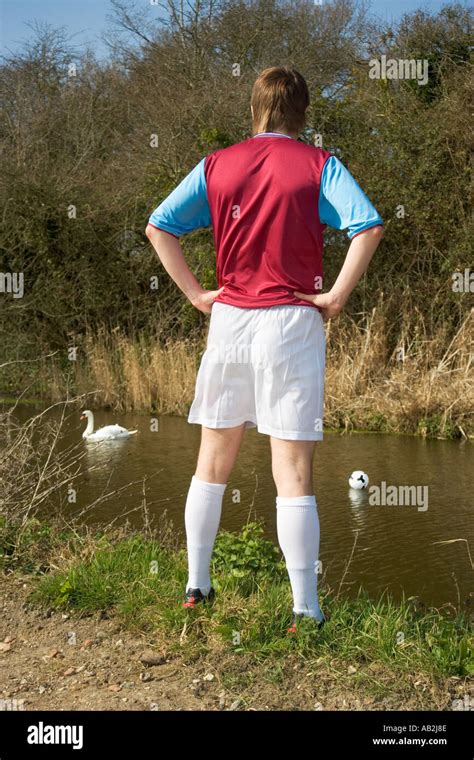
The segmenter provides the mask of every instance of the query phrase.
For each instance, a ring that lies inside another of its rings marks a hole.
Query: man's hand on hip
[[[214,300],[221,294],[224,289],[224,287],[219,288],[221,289],[208,291],[204,290],[196,295],[189,299],[193,306],[204,313],[211,313]]]
[[[303,300],[305,300],[317,306],[321,313],[324,320],[337,316],[344,309],[344,303],[335,296],[331,291],[327,293],[306,294],[296,291],[295,290],[294,295]]]

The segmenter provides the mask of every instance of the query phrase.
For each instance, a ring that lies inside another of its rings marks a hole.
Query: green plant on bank
[[[272,542],[263,538],[264,526],[261,522],[251,522],[246,524],[238,534],[227,532],[221,532],[218,536],[213,553],[212,568],[217,578],[225,577],[227,588],[235,581],[235,587],[239,587],[241,593],[251,593],[257,588],[259,583],[271,579],[281,579],[286,572],[280,549]],[[219,590],[221,580],[215,587]]]
[[[388,427],[387,422],[385,415],[378,413],[374,413],[367,416],[367,423],[368,431],[375,432],[386,432]]]
[[[213,581],[219,592],[213,605],[200,607],[190,614],[180,606],[187,575],[185,550],[171,549],[158,539],[135,534],[117,541],[103,534],[83,557],[79,544],[67,567],[44,574],[31,596],[32,603],[59,609],[72,609],[85,614],[97,611],[114,612],[132,629],[163,635],[171,649],[179,650],[185,630],[187,652],[203,653],[216,651],[253,656],[258,662],[273,656],[277,658],[296,652],[308,663],[320,657],[335,658],[361,666],[374,663],[407,673],[420,670],[436,675],[465,676],[474,672],[472,645],[468,623],[463,615],[447,616],[434,609],[420,613],[409,598],[396,603],[386,595],[374,602],[361,590],[355,599],[341,599],[333,596],[328,588],[321,588],[321,602],[329,620],[320,632],[310,620],[303,620],[296,637],[287,637],[286,632],[291,612],[291,593],[278,550],[263,538],[260,524],[248,524],[239,534],[221,533],[217,542],[213,568]]]
[[[444,419],[442,414],[434,414],[428,417],[424,417],[419,420],[417,430],[422,437],[427,437],[434,438],[439,437],[442,432],[447,439],[455,439],[460,437],[459,429],[457,427],[451,420]]]

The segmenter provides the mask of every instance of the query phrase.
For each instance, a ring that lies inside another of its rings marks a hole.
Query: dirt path
[[[223,658],[201,657],[193,662],[184,656],[167,655],[152,639],[125,631],[117,619],[98,616],[81,617],[30,608],[26,602],[35,580],[12,575],[0,579],[0,700],[6,700],[0,706],[15,704],[26,710],[235,710],[255,709],[278,710],[298,709],[309,710],[451,709],[452,700],[465,694],[466,686],[462,679],[450,678],[439,684],[424,676],[399,677],[372,662],[371,675],[388,686],[376,697],[367,686],[367,680],[341,663],[323,661],[310,669],[299,659],[286,658],[284,669],[271,663],[251,667],[245,657],[230,654]],[[154,664],[143,662],[146,654],[154,656]]]
[[[26,600],[32,581],[10,577],[0,579],[0,640],[11,645],[6,651],[0,653],[0,698],[23,700],[25,710],[94,710],[219,709],[219,700],[211,681],[205,681],[201,688],[192,681],[198,676],[182,662],[163,657],[158,649],[153,652],[159,664],[149,667],[140,661],[141,654],[153,651],[148,642],[123,630],[115,619],[103,619],[99,616],[89,617],[70,617],[59,612],[52,613],[29,609]]]

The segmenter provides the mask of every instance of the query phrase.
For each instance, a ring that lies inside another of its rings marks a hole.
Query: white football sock
[[[287,570],[289,575],[294,601],[293,612],[313,617],[320,621],[325,618],[319,606],[317,586],[317,566],[319,551],[319,539],[320,535],[319,520],[315,496],[306,495],[298,497],[277,497],[277,530],[279,543],[285,558]]]
[[[210,563],[213,547],[220,521],[223,496],[227,484],[220,484],[208,483],[193,476],[187,498],[185,510],[185,522],[187,541],[188,565],[188,579],[186,590],[190,588],[199,588],[203,594],[209,593],[211,586],[210,573]]]

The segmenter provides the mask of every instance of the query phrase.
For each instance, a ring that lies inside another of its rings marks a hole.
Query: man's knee
[[[243,432],[243,425],[237,428],[215,430],[203,427],[200,450],[195,474],[197,478],[213,483],[226,483],[234,465],[241,443]]]
[[[312,473],[310,467],[287,466],[273,470],[273,477],[278,494],[284,496],[310,495],[312,488]]]
[[[311,495],[312,491],[312,468],[314,449],[314,442],[288,441],[282,441],[272,438],[272,472],[278,495],[283,496]]]

